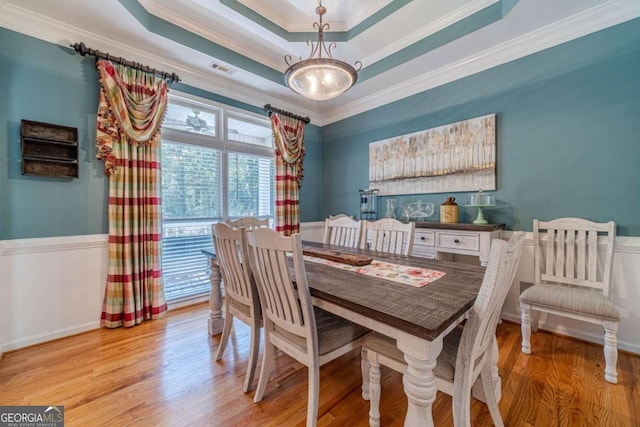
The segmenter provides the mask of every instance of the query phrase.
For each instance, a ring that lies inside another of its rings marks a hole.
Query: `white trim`
[[[5,351],[9,351],[18,349],[38,344],[45,342],[67,337],[100,328],[100,323],[98,319],[97,321],[71,327],[56,330],[31,336],[5,343]],[[95,317],[99,317],[98,313]]]
[[[632,236],[616,236],[614,248],[614,253],[627,253],[640,255],[640,237]],[[525,235],[525,240],[523,244],[533,246],[533,233],[528,231]],[[502,236],[503,240],[508,240],[514,232],[512,231],[503,231]],[[604,242],[606,238],[600,236],[598,240],[600,242]]]
[[[7,256],[59,251],[107,247],[108,245],[108,234],[96,234],[94,235],[66,236],[56,237],[37,238],[17,239],[0,241],[0,256]]]
[[[418,30],[377,51],[373,54],[365,57],[360,61],[368,66],[387,57],[435,33],[444,29],[453,24],[486,8],[500,0],[475,0],[434,22],[429,25]]]
[[[313,22],[318,21],[317,14],[314,19],[295,21],[283,21],[283,15],[264,5],[265,2],[258,0],[237,0],[242,4],[288,32],[315,32]],[[366,6],[362,8],[353,16],[344,21],[332,20],[330,15],[331,9],[327,9],[327,16],[325,22],[330,22],[332,32],[341,31],[347,31],[354,27],[381,9],[390,4],[392,0],[369,0]]]
[[[189,298],[179,300],[174,302],[168,303],[168,311],[176,310],[181,308],[198,304],[204,303],[209,301],[209,293],[207,295]]]
[[[188,19],[183,15],[176,14],[174,11],[170,10],[153,0],[138,0],[145,10],[151,14],[178,26],[190,32],[203,37],[233,51],[275,69],[280,69],[284,66],[282,62],[275,62],[273,58],[262,54],[261,50],[249,49],[245,46],[219,32],[213,31],[209,28],[203,27]],[[225,63],[225,66],[230,69],[237,70],[238,67]],[[220,63],[224,61],[216,59],[215,63]]]

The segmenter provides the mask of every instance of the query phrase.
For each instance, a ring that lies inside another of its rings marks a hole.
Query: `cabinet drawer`
[[[457,233],[439,232],[438,235],[438,241],[437,246],[440,248],[444,248],[465,250],[472,251],[479,251],[480,247],[480,235],[476,233],[461,234]]]
[[[414,246],[428,246],[433,247],[435,244],[435,231],[424,231],[420,230],[420,231],[416,230],[414,238]]]
[[[436,252],[434,248],[432,247],[425,246],[421,245],[415,245],[414,243],[413,249],[411,255],[414,256],[423,257],[421,258],[435,259],[436,257]]]

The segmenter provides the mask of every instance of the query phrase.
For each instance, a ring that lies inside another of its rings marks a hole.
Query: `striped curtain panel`
[[[109,328],[134,326],[146,320],[159,317],[167,311],[161,268],[161,222],[160,141],[159,132],[167,104],[168,88],[164,80],[151,74],[100,59],[97,63],[101,87],[100,100],[97,117],[97,158],[105,161],[105,172],[109,179],[109,257],[108,274],[100,325]]]
[[[305,151],[303,142],[304,128],[304,122],[300,120],[273,112],[270,116],[276,146],[275,150],[276,164],[276,204],[275,229],[286,236],[300,232],[299,203],[299,191],[303,174],[303,159]]]

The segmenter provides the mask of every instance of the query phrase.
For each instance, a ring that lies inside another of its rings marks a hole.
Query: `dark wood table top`
[[[353,249],[310,242],[303,242],[303,246],[314,246],[367,255],[373,258],[397,264],[443,271],[446,275],[432,283],[420,288],[362,274],[343,270],[313,262],[305,262],[308,282],[312,296],[319,298],[424,339],[433,340],[462,315],[473,305],[484,275],[484,267],[460,263],[427,259],[418,257],[385,254],[373,251]]]

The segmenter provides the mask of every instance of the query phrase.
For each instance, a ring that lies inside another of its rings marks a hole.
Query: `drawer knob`
[[[460,244],[460,240],[458,239],[454,239],[454,243],[458,244],[459,242]]]
[[[423,236],[422,237],[421,235],[420,240],[424,240],[423,241],[427,239]]]

